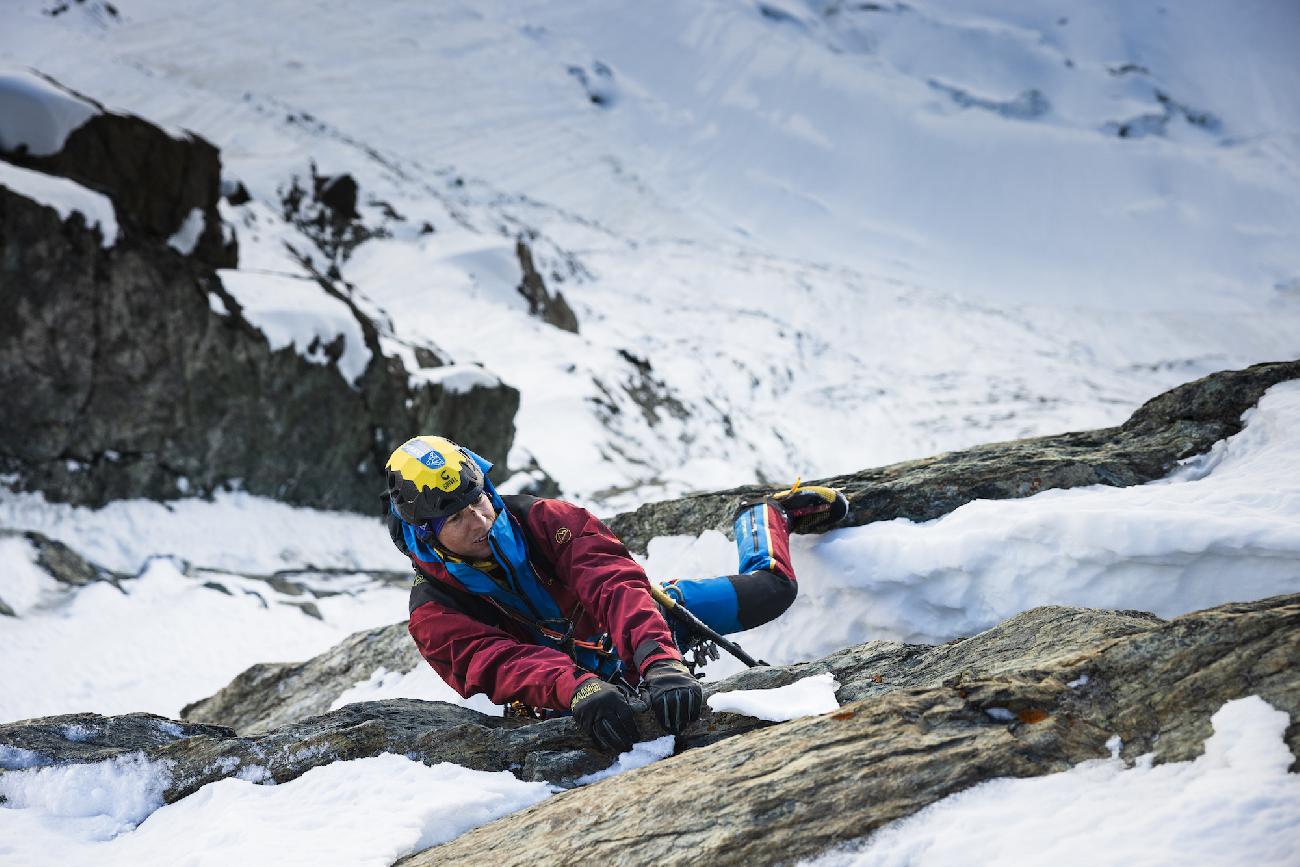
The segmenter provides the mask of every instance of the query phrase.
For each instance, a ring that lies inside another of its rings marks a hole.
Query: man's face
[[[484,492],[478,500],[448,518],[438,534],[438,540],[447,550],[461,557],[472,559],[487,559],[491,557],[491,547],[486,537],[496,517],[489,497]]]

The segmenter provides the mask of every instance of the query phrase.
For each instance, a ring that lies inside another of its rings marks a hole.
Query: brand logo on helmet
[[[563,544],[569,541],[572,537],[571,531],[566,527],[561,527],[555,531],[555,539],[558,544]]]
[[[419,458],[420,462],[431,469],[437,469],[444,466],[446,462],[441,453],[433,450],[430,450]]]

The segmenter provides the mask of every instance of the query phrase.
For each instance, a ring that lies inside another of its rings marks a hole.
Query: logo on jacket
[[[569,541],[572,537],[571,531],[566,527],[559,527],[555,533],[555,540],[557,544],[563,544]]]

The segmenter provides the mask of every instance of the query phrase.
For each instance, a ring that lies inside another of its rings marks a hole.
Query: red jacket
[[[513,496],[502,498],[524,530],[531,561],[560,610],[569,615],[580,607],[573,634],[586,637],[608,631],[630,681],[635,682],[650,663],[662,659],[682,659],[659,608],[650,595],[648,578],[618,538],[591,512],[560,500]],[[517,699],[536,708],[567,709],[578,683],[595,675],[560,650],[534,643],[527,628],[461,585],[443,564],[417,558],[394,533],[394,540],[410,556],[418,574],[413,586],[409,630],[423,656],[444,680],[464,698],[481,692],[500,705]]]

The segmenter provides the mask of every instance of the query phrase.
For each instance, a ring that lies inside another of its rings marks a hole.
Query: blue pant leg
[[[737,593],[729,575],[703,579],[680,579],[664,584],[663,589],[709,627],[720,633],[725,634],[743,631],[738,614],[739,610]],[[670,617],[670,624],[675,623]]]

